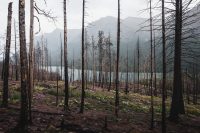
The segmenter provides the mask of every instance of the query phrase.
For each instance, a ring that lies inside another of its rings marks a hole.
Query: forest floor
[[[79,86],[70,86],[70,98],[69,103],[70,111],[66,112],[63,111],[64,99],[64,82],[59,81],[59,103],[56,107],[56,82],[41,82],[36,84],[33,95],[33,109],[32,107],[33,123],[29,127],[29,131],[32,133],[63,133],[67,132],[74,133],[120,133],[161,133],[161,98],[157,97],[154,97],[155,123],[155,128],[151,130],[150,127],[150,97],[148,96],[138,94],[130,91],[127,95],[122,91],[120,93],[120,101],[119,114],[118,118],[115,117],[114,112],[114,105],[115,93],[112,89],[109,93],[106,89],[96,87],[93,89],[86,89],[85,110],[83,114],[79,114],[80,99],[81,91]],[[10,97],[9,102],[9,108],[0,108],[0,133],[8,132],[9,133],[16,133],[15,128],[19,120],[20,96],[20,86],[19,82],[10,82],[9,89],[9,93]],[[200,105],[185,104],[186,114],[180,117],[180,119],[176,122],[171,122],[167,119],[167,133],[200,133]],[[168,98],[166,103],[167,107],[167,114],[169,114],[170,103],[170,99]],[[0,99],[2,95],[2,92],[0,92]],[[2,89],[2,83],[1,81],[0,86]]]

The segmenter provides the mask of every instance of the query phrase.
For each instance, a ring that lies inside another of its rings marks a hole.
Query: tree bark
[[[28,84],[27,86],[28,80],[27,78],[28,74],[28,68],[27,64],[28,64],[27,58],[26,41],[25,24],[25,0],[19,0],[19,26],[20,44],[20,60],[21,68],[20,66],[21,72],[21,104],[20,121],[20,126],[21,132],[25,132],[27,131],[28,119],[28,98],[27,94],[28,88]]]
[[[68,110],[69,106],[68,108],[69,94],[68,95],[69,90],[68,75],[68,66],[67,51],[67,22],[66,17],[67,19],[66,12],[66,0],[64,0],[64,63],[65,79],[65,102],[64,109],[65,111]]]
[[[5,55],[4,70],[4,74],[3,78],[4,76],[3,81],[4,79],[3,86],[3,96],[2,107],[8,107],[8,85],[9,71],[9,67],[10,51],[11,37],[11,33],[12,17],[12,3],[13,2],[9,3],[8,8],[8,15],[7,30],[6,45]]]
[[[174,60],[174,68],[173,91],[171,107],[170,112],[170,119],[173,120],[177,120],[179,115],[180,114],[184,114],[185,112],[183,99],[182,90],[182,81],[181,64],[181,47],[182,23],[182,0],[176,0],[176,6],[175,23],[175,43]]]
[[[116,117],[118,117],[119,105],[119,65],[120,49],[120,34],[121,36],[120,31],[120,0],[118,0],[118,13],[117,28],[117,53],[116,68],[116,75],[115,86],[116,84],[115,88],[116,86],[115,92],[116,90],[115,99],[115,113]]]
[[[31,111],[32,101],[32,94],[34,81],[33,77],[34,63],[34,54],[33,56],[34,50],[34,0],[31,0],[30,3],[30,38],[29,53],[29,88],[28,92],[29,98],[29,122],[32,123],[32,115]]]
[[[162,133],[166,133],[166,99],[165,101],[166,95],[165,97],[166,93],[166,36],[165,31],[166,33],[165,24],[165,2],[166,1],[162,0],[162,38],[163,48],[162,46],[163,50],[162,52],[163,54],[162,60],[163,66],[163,74],[162,81],[163,79],[162,88]]]
[[[150,74],[151,72],[150,77],[150,86],[151,100],[151,129],[155,128],[154,127],[154,107],[153,103],[154,105],[153,96],[153,83],[152,85],[153,81],[152,83],[153,79],[153,32],[152,17],[152,0],[150,0],[150,46],[151,48],[150,57],[151,55],[150,59],[151,57],[150,62]]]
[[[16,27],[16,23],[14,20],[14,26],[15,40],[15,71],[16,81],[20,80],[19,79],[18,70],[18,62],[17,49],[17,34]]]
[[[84,41],[85,33],[85,0],[83,0],[83,6],[82,11],[83,9],[82,16],[82,85],[81,100],[80,113],[83,113],[84,109],[84,105],[85,91],[85,85],[84,70],[84,45],[85,39]]]

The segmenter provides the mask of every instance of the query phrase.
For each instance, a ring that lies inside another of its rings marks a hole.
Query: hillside
[[[130,17],[125,19],[121,20],[121,45],[121,49],[122,55],[125,50],[126,50],[127,44],[130,48],[131,46],[130,50],[133,50],[135,46],[138,36],[140,36],[141,40],[142,43],[148,40],[148,33],[146,32],[138,33],[137,31],[139,28],[141,23],[145,22],[146,18],[142,18]],[[97,43],[98,37],[98,31],[100,30],[104,31],[105,36],[107,36],[110,32],[111,36],[111,40],[114,44],[115,46],[116,42],[116,35],[117,19],[113,17],[109,16],[100,19],[91,23],[87,26],[88,36],[90,36],[94,35],[96,41]],[[47,38],[49,51],[51,51],[53,63],[54,64],[56,63],[58,55],[60,55],[60,32],[62,35],[62,39],[63,37],[63,30],[61,29],[55,29],[53,32],[44,34],[44,37]],[[72,58],[73,52],[73,50],[75,54],[74,54],[76,59],[80,57],[81,39],[81,29],[68,29],[68,52],[69,58]],[[39,41],[41,40],[41,36],[37,36],[35,41]]]

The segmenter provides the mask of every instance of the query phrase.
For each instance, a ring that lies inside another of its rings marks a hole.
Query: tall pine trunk
[[[84,41],[85,33],[85,0],[83,0],[83,6],[82,11],[83,9],[82,16],[82,85],[81,100],[80,113],[83,113],[84,109],[84,105],[85,91],[85,85],[84,70],[84,45],[85,39]]]
[[[118,117],[119,105],[119,65],[120,49],[120,0],[118,0],[118,13],[117,28],[117,53],[116,68],[116,78],[115,83],[116,87],[115,85],[116,88],[115,93],[116,91],[115,100],[115,113],[116,117]]]
[[[28,119],[28,98],[27,94],[28,88],[28,84],[27,86],[28,80],[27,78],[28,74],[28,68],[27,64],[28,64],[27,58],[26,41],[25,23],[25,0],[19,0],[19,27],[20,45],[20,60],[21,68],[20,66],[21,72],[21,102],[20,119],[20,126],[21,132],[25,132],[27,131]]]
[[[68,108],[68,104],[69,96],[68,92],[69,90],[68,75],[68,66],[67,51],[67,23],[66,16],[67,18],[66,13],[66,0],[64,0],[64,64],[65,78],[65,97],[64,110],[66,111]]]
[[[152,0],[150,0],[150,49],[151,47],[150,54],[150,59],[151,57],[150,62],[150,74],[151,72],[150,77],[150,84],[149,88],[150,86],[151,101],[151,129],[155,128],[154,127],[154,107],[153,103],[154,105],[153,100],[153,81],[152,83],[153,79],[153,33],[152,18]]]
[[[34,79],[33,78],[34,62],[34,54],[33,56],[34,50],[34,0],[31,0],[30,3],[30,38],[29,53],[29,92],[28,90],[29,98],[29,121],[31,124],[32,120],[31,108],[32,102],[32,94],[34,81],[33,81]]]
[[[174,60],[174,68],[173,91],[171,107],[170,112],[170,119],[173,120],[177,120],[179,115],[180,114],[184,114],[185,112],[183,99],[182,88],[182,81],[181,64],[181,44],[182,22],[182,0],[176,0],[176,4],[175,25],[175,43]]]
[[[16,27],[16,23],[14,20],[14,27],[15,41],[15,77],[17,82],[19,80],[18,71],[18,61],[17,48],[17,34]]]
[[[2,107],[8,107],[8,87],[9,71],[9,67],[10,51],[11,37],[11,33],[12,17],[12,3],[9,3],[8,8],[8,14],[7,31],[6,44],[5,57],[4,68],[3,81],[4,79],[3,86],[3,96]]]
[[[163,54],[162,60],[163,66],[163,74],[162,81],[163,79],[162,88],[162,133],[166,133],[166,105],[165,101],[166,95],[165,97],[166,93],[166,37],[165,30],[166,32],[165,25],[165,4],[164,2],[166,1],[162,0],[162,36],[163,48],[162,46],[163,50],[162,52]]]

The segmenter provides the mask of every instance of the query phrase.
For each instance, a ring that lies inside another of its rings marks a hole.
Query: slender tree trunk
[[[116,85],[116,89],[115,92],[116,90],[115,101],[115,113],[116,117],[118,117],[119,105],[119,64],[120,50],[120,34],[121,36],[120,31],[120,0],[118,0],[118,13],[117,28],[117,53],[116,68],[116,82],[115,80]]]
[[[85,33],[85,0],[83,0],[83,6],[82,11],[83,9],[82,16],[82,85],[81,100],[80,113],[83,113],[84,109],[84,105],[85,91],[85,86],[84,71],[84,45],[85,39],[84,41]]]
[[[136,92],[135,89],[135,77],[136,67],[135,54],[134,55],[134,66],[133,75],[134,73],[133,78],[133,88],[134,94]]]
[[[63,79],[62,75],[63,73],[63,69],[62,71],[63,65],[63,48],[62,44],[63,46],[62,41],[62,37],[60,32],[60,39],[61,43],[60,41],[61,45],[61,60],[60,58],[61,62],[61,81]]]
[[[3,55],[2,68],[1,76],[2,82],[4,80],[4,76],[5,64],[5,49]]]
[[[28,64],[27,58],[26,41],[25,23],[25,0],[19,0],[19,26],[20,44],[20,58],[21,68],[20,66],[21,72],[21,104],[20,121],[20,126],[21,132],[27,132],[28,118],[28,97],[27,93],[28,89],[28,78],[27,80],[28,74],[28,68],[27,64]]]
[[[4,70],[4,76],[3,80],[4,78],[3,87],[3,96],[2,107],[8,107],[8,85],[9,71],[9,67],[10,51],[11,37],[11,33],[12,17],[12,3],[13,2],[9,3],[8,8],[7,28],[6,46],[5,58],[4,67],[5,65]]]
[[[29,88],[28,92],[29,96],[29,122],[32,123],[31,104],[32,106],[32,99],[33,83],[34,85],[33,81],[34,83],[33,77],[34,63],[34,59],[33,61],[34,57],[33,53],[34,45],[34,0],[31,0],[30,3],[30,38],[29,53]]]
[[[151,49],[151,55],[150,59],[151,57],[150,62],[150,73],[151,71],[150,80],[150,86],[151,100],[151,129],[155,128],[154,127],[154,107],[153,103],[154,105],[153,100],[153,83],[152,85],[153,81],[152,83],[153,79],[153,30],[152,26],[153,28],[152,23],[152,0],[150,0],[150,39],[151,45],[150,43],[151,47],[150,45]]]
[[[165,30],[166,32],[165,25],[165,0],[162,0],[162,36],[163,48],[163,52],[162,50],[163,54],[162,60],[163,64],[163,74],[162,81],[163,79],[162,88],[162,133],[166,133],[166,102],[165,104],[166,99],[165,101],[166,95],[165,97],[166,93],[166,37]]]
[[[112,59],[111,55],[112,57],[111,53],[112,55],[111,51],[111,47],[110,34],[109,35],[109,90],[108,91],[112,90],[111,89],[112,77],[112,62],[111,57]]]
[[[128,86],[129,78],[129,74],[128,63],[129,65],[128,59],[129,61],[128,54],[128,45],[127,48],[127,65],[126,63],[127,67],[126,78],[126,85],[125,89],[126,87],[125,93],[128,94],[128,90],[129,84]]]
[[[140,86],[140,50],[139,45],[140,47],[139,40],[139,36],[138,38],[137,45],[137,49],[138,61],[137,60],[138,65],[137,63],[138,69],[138,81],[137,92],[139,92]]]
[[[157,96],[157,77],[156,64],[156,45],[155,32],[154,33],[154,51],[153,49],[154,53],[154,87],[155,87],[154,91],[154,95]]]
[[[57,74],[56,79],[56,85],[57,83],[56,92],[56,106],[58,106],[58,85],[59,75],[58,64],[57,67],[57,72],[56,76]]]
[[[92,46],[93,50],[92,51],[93,65],[93,89],[94,91],[95,83],[95,48],[94,44],[95,46],[94,36],[92,36]]]
[[[67,18],[66,13],[66,0],[64,0],[64,62],[65,76],[65,102],[64,109],[65,111],[68,110],[69,106],[68,108],[69,93],[68,95],[69,88],[68,77],[68,66],[67,51],[67,23],[66,16]]]
[[[15,41],[15,71],[16,81],[20,80],[19,79],[18,72],[18,63],[17,50],[17,37],[16,24],[15,19],[14,22],[14,27]]]

